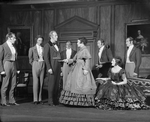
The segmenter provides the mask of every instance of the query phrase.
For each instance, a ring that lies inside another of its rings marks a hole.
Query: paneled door
[[[77,43],[77,39],[80,37],[86,37],[88,40],[87,47],[90,52],[91,56],[92,56],[91,63],[91,69],[94,66],[95,62],[95,55],[96,51],[95,48],[96,40],[98,25],[82,18],[77,16],[75,16],[71,18],[62,23],[61,23],[55,27],[55,28],[58,33],[59,38],[60,48],[61,51],[65,49],[65,45],[66,41],[70,41],[72,42],[72,46],[74,50],[78,50]]]

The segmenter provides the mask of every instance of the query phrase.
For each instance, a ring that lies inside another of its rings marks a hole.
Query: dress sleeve
[[[120,74],[122,80],[124,80],[126,77],[125,70],[123,69],[121,69]]]
[[[91,59],[91,55],[88,50],[89,49],[85,49],[82,53],[82,58],[85,59]]]
[[[108,77],[111,78],[111,67],[108,71]]]
[[[81,55],[81,57],[84,61],[85,62],[83,68],[85,70],[90,70],[90,62],[91,56],[88,50],[89,49],[84,49],[84,50]]]
[[[125,75],[125,70],[123,69],[121,69],[120,74],[121,77],[124,73]]]

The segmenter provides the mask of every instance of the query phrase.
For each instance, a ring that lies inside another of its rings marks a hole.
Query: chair
[[[15,90],[15,96],[25,96],[23,97],[28,96],[28,86],[30,79],[30,73],[26,71],[22,71],[24,72],[19,72],[21,73],[17,74],[17,82]]]

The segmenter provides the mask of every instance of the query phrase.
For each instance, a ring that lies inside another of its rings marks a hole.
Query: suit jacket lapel
[[[11,49],[10,48],[6,42],[5,41],[4,45],[6,48],[6,52],[11,54],[12,55]],[[16,55],[15,55],[17,59],[18,53],[17,55],[17,51],[15,47],[14,45],[14,47],[16,52]]]
[[[48,42],[52,49],[56,52],[58,52],[52,43],[50,41]]]
[[[63,53],[64,57],[65,60],[67,57],[67,53],[66,55],[67,51],[66,53],[67,50],[66,49]]]
[[[71,50],[71,54],[70,58],[72,58],[74,53],[72,49]]]
[[[42,56],[44,56],[44,48],[42,46]]]
[[[5,41],[4,46],[6,47],[7,53],[8,51],[11,55],[12,54],[10,49],[7,43]]]
[[[133,47],[133,49],[132,49],[129,57],[131,57],[134,52],[135,52],[136,48],[137,47]]]
[[[35,45],[33,48],[35,53],[38,55],[37,47]]]
[[[56,52],[58,52],[54,46],[53,44],[52,49]]]
[[[125,61],[127,58],[127,53],[128,49],[126,47],[125,57]]]
[[[102,60],[102,56],[103,56],[106,49],[105,45],[102,51],[101,58]]]

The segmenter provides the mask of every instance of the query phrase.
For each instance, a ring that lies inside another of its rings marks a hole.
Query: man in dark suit
[[[125,57],[126,55],[125,60],[126,61],[125,68],[127,77],[135,77],[133,76],[138,77],[139,75],[139,69],[141,62],[141,53],[140,49],[134,46],[133,41],[134,41],[132,37],[128,37],[126,40],[126,46],[128,47]]]
[[[3,106],[18,105],[20,105],[16,103],[14,96],[14,91],[16,84],[16,78],[17,70],[16,66],[17,54],[15,47],[12,45],[15,43],[16,39],[15,34],[11,32],[9,32],[6,36],[6,42],[1,45],[0,48],[0,73],[2,76],[3,77],[1,89],[1,105]],[[9,104],[7,104],[6,99],[6,93],[8,89],[8,87],[10,84],[9,97]]]
[[[61,53],[61,58],[62,60],[67,59],[71,59],[75,56],[76,52],[76,51],[72,49],[72,43],[69,41],[67,41],[66,44],[66,49],[61,52],[60,55]],[[63,88],[64,88],[65,83],[67,79],[68,74],[71,68],[71,65],[68,65],[68,64],[64,62],[62,68],[63,82]]]
[[[111,50],[110,50],[109,46],[105,45],[105,41],[103,39],[99,39],[97,42],[97,45],[99,49],[98,56],[98,64],[95,65],[95,67],[92,72],[93,72],[94,78],[101,77],[108,77],[108,71],[111,66],[111,62],[113,57],[112,54]]]
[[[29,49],[29,62],[32,66],[33,83],[33,102],[34,104],[38,104],[42,103],[42,92],[44,77],[45,68],[45,64],[43,54],[44,53],[43,50],[44,50],[42,46],[41,45],[44,39],[42,36],[38,35],[36,39],[36,43],[37,42],[35,46]]]
[[[59,63],[60,57],[60,53],[59,48],[56,42],[57,42],[58,36],[56,32],[57,31],[51,31],[49,34],[50,39],[44,46],[44,58],[46,65],[46,71],[48,74],[48,104],[51,106],[57,105],[59,102],[58,94],[59,90],[59,85],[61,69],[61,64]]]

